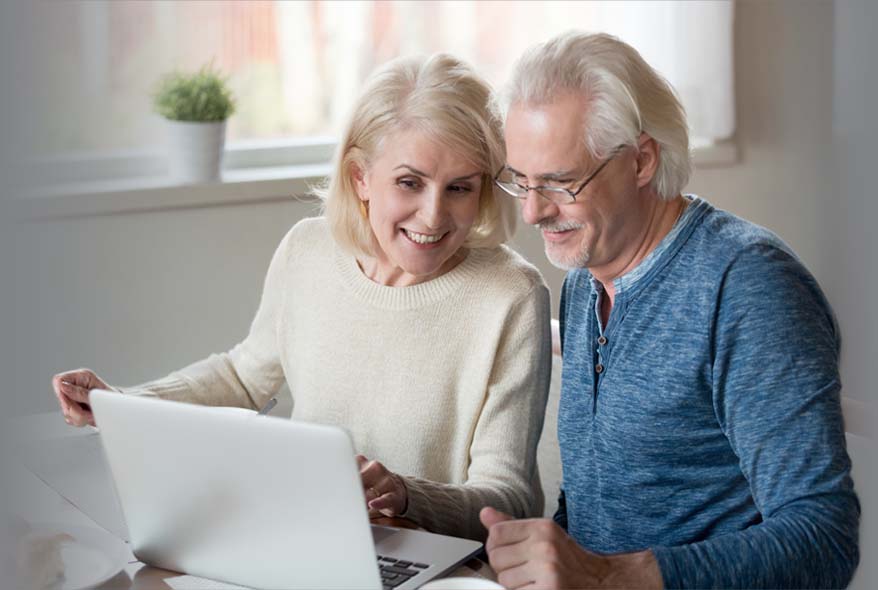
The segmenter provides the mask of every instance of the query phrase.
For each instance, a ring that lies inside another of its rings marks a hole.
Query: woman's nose
[[[428,228],[433,229],[441,227],[446,213],[446,205],[441,193],[436,189],[425,194],[419,212],[421,220]]]

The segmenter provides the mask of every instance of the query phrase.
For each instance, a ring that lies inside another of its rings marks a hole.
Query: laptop
[[[215,408],[96,390],[89,397],[128,530],[131,549],[139,560],[157,567],[254,588],[281,589],[416,588],[467,560],[483,547],[478,542],[419,531],[370,525],[364,494],[350,438],[342,429],[259,415],[251,411],[229,408]]]

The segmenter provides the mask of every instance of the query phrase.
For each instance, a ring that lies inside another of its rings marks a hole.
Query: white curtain
[[[733,45],[733,21],[734,3],[730,1],[666,1],[586,2],[579,5],[579,13],[572,15],[570,2],[547,2],[548,20],[556,21],[556,28],[564,18],[568,28],[580,28],[592,32],[606,32],[617,36],[638,49],[644,59],[664,75],[679,93],[687,112],[694,145],[703,145],[729,138],[735,131]]]
[[[321,65],[331,68],[334,78],[324,90],[332,99],[332,118],[337,126],[346,105],[356,96],[359,83],[373,67],[391,55],[380,55],[374,43],[370,45],[370,35],[380,37],[400,54],[450,51],[473,63],[497,87],[508,79],[515,59],[529,46],[571,29],[612,33],[637,48],[648,62],[665,76],[677,90],[687,110],[694,146],[705,145],[728,138],[734,133],[733,19],[734,5],[731,0],[703,1],[612,1],[574,2],[569,1],[488,3],[452,0],[431,2],[394,2],[384,8],[384,17],[391,15],[393,24],[379,33],[376,24],[376,4],[369,1],[341,3],[338,10],[328,10],[324,22],[336,29],[322,37],[327,54],[338,57]],[[309,20],[300,18],[295,20],[301,30],[297,35],[286,30],[285,39],[308,35]],[[296,62],[308,57],[296,52]]]

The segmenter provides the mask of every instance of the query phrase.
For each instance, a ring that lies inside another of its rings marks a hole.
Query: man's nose
[[[522,202],[522,218],[524,222],[530,225],[536,225],[546,220],[557,216],[558,212],[558,206],[553,202],[542,196],[536,190],[530,189]]]

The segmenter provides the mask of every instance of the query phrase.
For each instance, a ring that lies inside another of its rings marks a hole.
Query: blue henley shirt
[[[558,429],[563,468],[563,484],[556,520],[584,547],[603,554],[653,549],[666,588],[777,588],[844,587],[858,565],[858,527],[860,507],[853,488],[840,406],[839,336],[834,316],[816,281],[786,245],[769,231],[717,209],[698,197],[688,197],[691,202],[671,232],[637,268],[614,282],[616,297],[607,325],[603,328],[596,312],[604,289],[584,268],[567,274],[561,300],[563,367]]]

